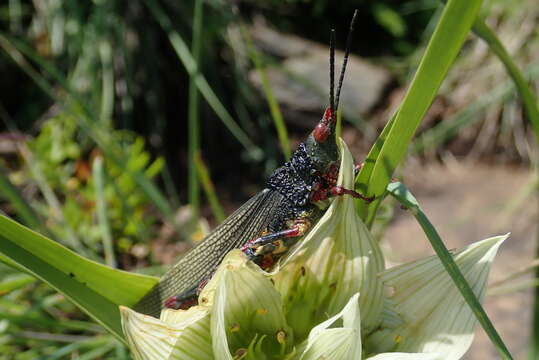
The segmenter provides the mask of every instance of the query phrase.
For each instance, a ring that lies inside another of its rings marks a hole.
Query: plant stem
[[[537,105],[537,98],[528,85],[526,80],[501,42],[496,35],[485,23],[483,18],[479,17],[475,20],[473,27],[474,33],[482,39],[489,45],[489,49],[495,54],[504,65],[506,70],[513,80],[522,100],[524,108],[534,131],[537,144],[539,144],[539,109]],[[528,358],[534,360],[539,358],[539,287],[535,287],[531,335],[531,341]],[[536,257],[539,258],[539,231],[536,235]],[[539,267],[535,272],[535,277],[539,279]],[[537,199],[539,199],[539,190],[537,193]]]
[[[194,14],[192,43],[191,50],[194,62],[197,65],[194,72],[189,80],[188,135],[188,201],[191,207],[193,219],[198,219],[200,198],[199,195],[199,185],[198,181],[195,161],[195,157],[199,150],[200,136],[199,123],[198,91],[195,79],[199,72],[200,64],[200,55],[203,9],[203,4],[202,0],[196,0],[194,4]]]

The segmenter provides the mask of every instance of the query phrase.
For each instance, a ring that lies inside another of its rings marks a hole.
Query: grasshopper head
[[[335,115],[333,110],[330,107],[326,109],[322,118],[305,142],[307,152],[310,157],[316,171],[324,174],[328,171],[331,165],[337,163],[339,159],[339,155],[336,141],[335,130]]]

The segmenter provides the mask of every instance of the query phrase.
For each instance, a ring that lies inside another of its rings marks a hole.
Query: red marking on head
[[[315,128],[313,131],[313,136],[318,143],[324,143],[327,138],[329,134],[329,129],[327,125],[322,122],[320,122]]]
[[[325,111],[322,119],[313,131],[313,136],[318,143],[322,143],[325,142],[331,130],[330,124],[334,123],[334,114],[332,109],[328,107]]]
[[[333,111],[330,107],[326,108],[325,113],[324,111],[323,121],[327,122],[326,123],[330,121],[333,121]]]

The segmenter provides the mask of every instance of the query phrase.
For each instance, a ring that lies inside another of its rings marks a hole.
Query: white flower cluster
[[[228,254],[212,279],[200,294],[199,305],[186,310],[164,309],[159,319],[137,313],[126,307],[121,308],[123,329],[133,354],[138,359],[237,360],[241,359],[334,360],[341,359],[406,360],[460,359],[470,346],[477,321],[437,257],[430,257],[385,270],[381,250],[356,212],[353,199],[345,196],[335,199],[322,218],[297,247],[285,258],[274,272],[268,274],[246,259],[241,251],[235,250]],[[506,239],[507,235],[483,240],[456,252],[454,259],[477,296],[482,300],[490,267],[500,244]],[[342,139],[340,143],[342,158],[338,184],[351,189],[354,185],[352,157]]]

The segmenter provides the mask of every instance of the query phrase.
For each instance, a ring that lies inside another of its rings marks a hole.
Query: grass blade
[[[502,359],[512,359],[511,355],[472,290],[459,269],[445,245],[432,224],[428,219],[413,195],[402,183],[397,182],[389,184],[387,190],[394,197],[412,213],[419,223],[444,267],[451,277],[467,303],[470,307],[481,325],[498,351]]]
[[[114,88],[115,84],[114,77],[114,68],[112,64],[112,53],[113,51],[110,43],[108,39],[104,39],[99,45],[99,51],[101,63],[102,79],[101,100],[100,119],[102,123],[106,128],[110,128],[114,107]]]
[[[11,276],[3,279],[0,283],[0,295],[4,295],[16,289],[23,287],[36,281],[35,277],[25,274],[16,274],[18,275]]]
[[[396,113],[387,123],[371,148],[355,181],[355,186],[358,191],[363,194],[367,194],[367,185],[381,150],[394,122]],[[359,215],[362,219],[366,219],[368,214],[367,212],[368,208],[359,202],[356,202],[356,208]],[[376,203],[381,201],[381,198],[376,198],[371,205],[378,208],[378,204]]]
[[[197,65],[194,71],[194,75],[189,77],[188,112],[188,201],[190,205],[194,219],[198,218],[200,202],[197,169],[195,163],[196,154],[199,152],[200,134],[199,124],[198,91],[195,80],[196,76],[200,75],[199,69],[200,59],[201,38],[203,17],[203,0],[195,0],[194,5],[192,46],[191,51],[193,56],[193,60]]]
[[[539,144],[539,112],[537,98],[528,85],[524,77],[501,42],[496,35],[486,24],[483,18],[478,17],[475,22],[473,28],[474,33],[482,39],[489,45],[489,49],[494,52],[505,67],[506,70],[513,80],[522,100],[524,108],[534,131],[537,144]],[[533,315],[532,326],[531,343],[529,355],[529,359],[535,359],[539,358],[539,287],[535,287],[534,296]],[[539,234],[537,234],[536,254],[539,258]],[[539,267],[535,273],[535,278],[539,280]]]
[[[366,195],[379,197],[384,193],[394,171],[397,166],[406,154],[407,148],[419,124],[431,103],[452,63],[459,51],[479,11],[482,0],[450,0],[445,7],[416,73],[402,103],[399,108],[384,140],[369,178],[366,189]],[[365,217],[368,224],[372,224],[379,201],[375,201],[369,206],[361,203],[359,208],[368,206],[368,208],[360,211]],[[370,169],[365,167],[359,174],[359,178],[368,177],[360,173]]]
[[[100,156],[95,156],[92,166],[93,179],[95,187],[96,209],[97,216],[102,238],[106,264],[114,269],[117,265],[114,252],[113,242],[108,219],[106,202],[104,189],[103,158]]]
[[[291,155],[291,150],[286,125],[279,107],[279,105],[274,96],[267,73],[259,53],[253,45],[251,36],[245,29],[243,25],[240,25],[242,34],[245,40],[250,58],[259,74],[261,80],[263,91],[267,101],[274,124],[276,129],[283,153],[284,153],[286,160],[290,159]]]
[[[213,214],[218,223],[220,223],[224,221],[226,217],[223,209],[219,201],[212,181],[208,170],[199,153],[195,158],[195,163],[198,174],[206,195],[210,204]]]
[[[489,45],[489,49],[494,53],[503,64],[506,70],[513,80],[523,102],[524,109],[525,109],[535,134],[538,145],[539,143],[539,112],[537,98],[530,88],[522,73],[518,68],[505,48],[494,32],[486,25],[483,18],[478,17],[473,26],[474,33],[482,39]]]

